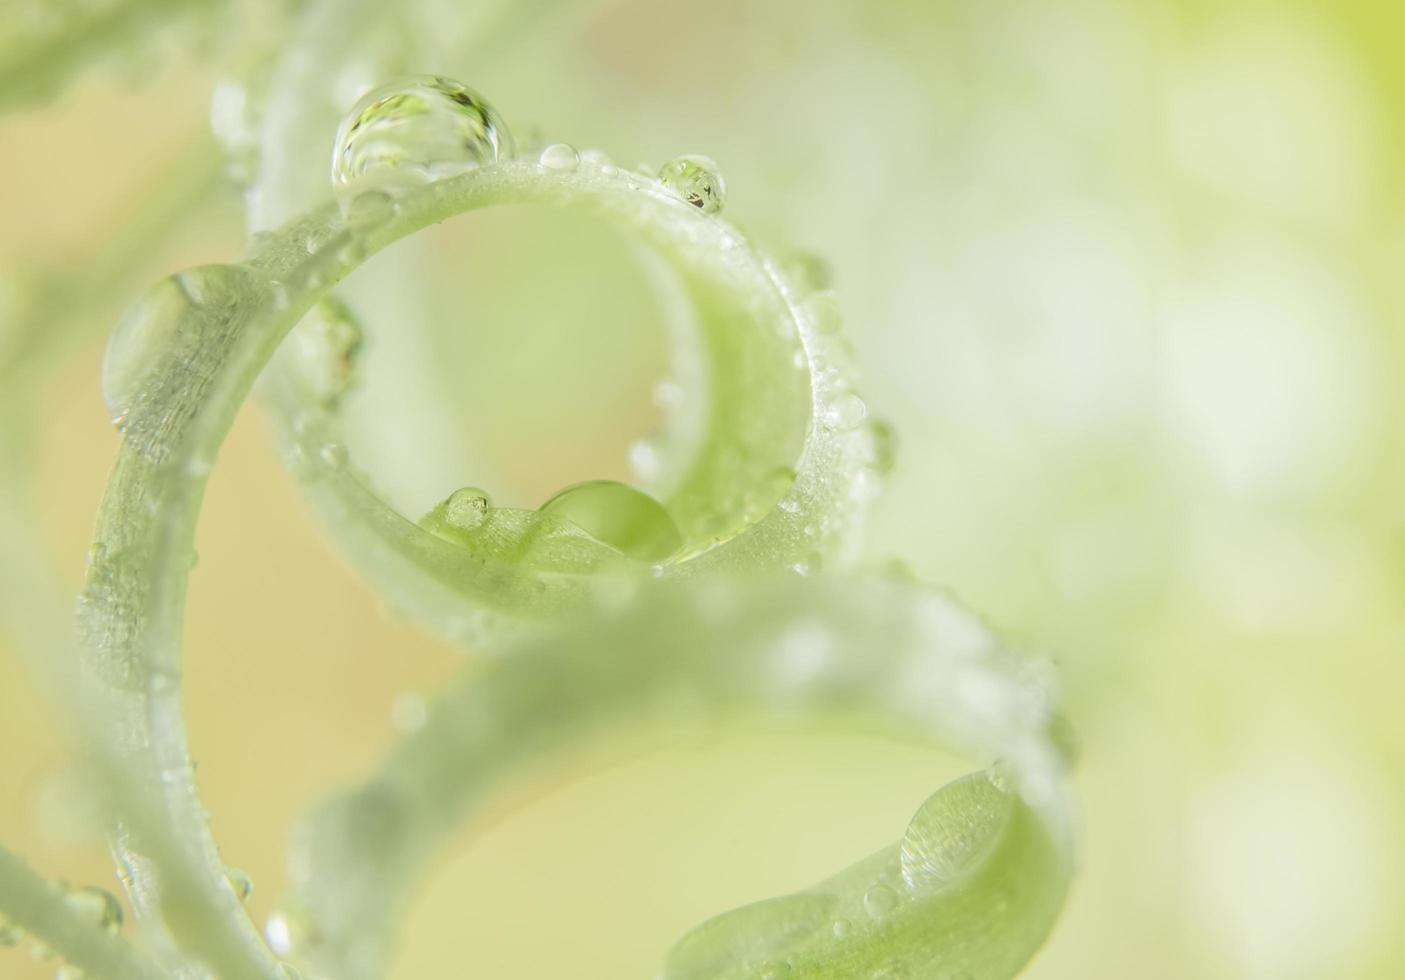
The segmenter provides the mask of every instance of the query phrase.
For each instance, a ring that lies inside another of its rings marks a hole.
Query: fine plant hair
[[[136,921],[124,933],[120,905],[104,891],[51,880],[0,849],[0,942],[43,944],[72,979],[373,980],[387,975],[410,899],[462,827],[512,774],[598,730],[683,710],[700,723],[723,726],[739,714],[863,718],[879,729],[965,753],[978,770],[934,791],[891,845],[847,868],[817,869],[814,886],[719,914],[680,938],[659,968],[665,980],[748,978],[1002,978],[1017,975],[1053,928],[1071,877],[1073,842],[1064,778],[1071,751],[1050,665],[1012,648],[942,591],[859,563],[865,516],[892,464],[894,434],[861,399],[852,350],[822,261],[779,257],[731,222],[722,172],[707,158],[688,154],[655,169],[618,166],[602,151],[518,139],[481,95],[447,77],[412,73],[436,38],[381,30],[393,12],[331,0],[268,13],[293,39],[220,88],[214,116],[223,156],[195,147],[173,163],[155,207],[82,268],[79,290],[64,289],[37,273],[17,280],[12,332],[0,336],[0,507],[0,626],[30,660],[99,799],[118,873]],[[568,487],[537,511],[497,505],[477,487],[438,487],[441,503],[426,514],[401,514],[350,452],[343,406],[372,350],[339,284],[384,250],[448,219],[519,204],[589,214],[636,246],[670,298],[671,381],[685,406],[653,443],[656,496],[604,480]],[[210,472],[238,411],[252,395],[261,402],[285,466],[329,535],[385,601],[427,630],[492,659],[451,679],[363,779],[334,793],[289,830],[290,889],[267,924],[246,913],[247,879],[223,860],[195,779],[182,695],[185,606],[196,525]],[[97,520],[76,628],[25,509],[32,437],[20,423],[31,386],[177,226],[199,212],[222,166],[243,185],[250,235],[242,257],[180,271],[129,297],[108,343],[101,384],[121,441]],[[354,106],[298,81],[357,58],[382,72]],[[497,6],[480,28],[498,46],[554,5]],[[160,22],[164,4],[111,3],[114,23]],[[87,21],[73,27],[76,56],[105,42]],[[30,97],[61,87],[71,70],[65,54]],[[356,142],[370,131],[390,133],[395,152]],[[446,143],[438,126],[469,127]]]

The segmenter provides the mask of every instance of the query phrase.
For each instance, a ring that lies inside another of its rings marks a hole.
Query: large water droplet
[[[725,203],[726,189],[724,180],[715,162],[706,156],[690,155],[679,157],[664,165],[659,172],[659,181],[677,196],[705,213],[715,213],[721,211]]]
[[[491,508],[491,500],[486,492],[476,487],[465,487],[457,490],[431,511],[421,522],[422,527],[438,536],[456,543],[467,544],[472,542],[474,533],[486,522]]]
[[[104,355],[101,374],[102,395],[115,425],[124,428],[143,412],[164,417],[167,399],[191,382],[191,368],[209,356],[209,349],[230,343],[242,310],[247,310],[263,289],[263,280],[247,267],[235,265],[211,265],[191,268],[156,283],[126,311],[110,339]]]
[[[563,143],[556,143],[545,148],[540,154],[539,161],[544,168],[551,171],[566,173],[573,172],[578,168],[580,161],[580,156],[573,146]]]
[[[459,82],[441,76],[427,75],[402,77],[365,93],[338,128],[332,163],[332,178],[336,195],[345,210],[356,197],[371,189],[397,194],[446,176],[456,175],[513,154],[512,138],[501,116],[482,97]]]
[[[949,783],[926,801],[911,821],[900,846],[900,863],[904,882],[912,890],[940,887],[960,877],[992,849],[999,837],[999,831],[1012,812],[1014,798],[995,784],[986,772],[977,772]]]
[[[682,545],[681,535],[669,514],[653,497],[620,482],[599,480],[576,484],[561,491],[541,506],[541,511],[568,520],[602,542],[637,560],[649,562],[662,560],[675,553]]]
[[[297,371],[305,386],[315,400],[330,406],[346,394],[355,382],[358,357],[363,344],[363,331],[358,321],[346,305],[332,297],[326,297],[315,305],[296,326],[290,338],[296,355]]]
[[[65,905],[73,912],[101,929],[110,935],[114,935],[121,930],[123,915],[121,907],[115,897],[103,889],[91,886],[84,886],[68,892],[63,899]]]
[[[805,893],[762,901],[718,916],[702,924],[683,937],[671,950],[664,965],[662,980],[707,980],[748,962],[779,963],[787,953],[830,925],[835,904],[833,896]]]
[[[863,421],[867,414],[867,407],[861,397],[851,393],[846,393],[838,396],[825,410],[825,420],[834,427],[846,430],[855,428]]]

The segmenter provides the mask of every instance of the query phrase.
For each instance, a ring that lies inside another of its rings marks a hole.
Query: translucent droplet
[[[718,916],[702,924],[683,937],[668,954],[662,974],[662,980],[708,980],[750,963],[778,964],[791,951],[831,924],[836,899],[828,895],[805,893],[758,902]]]
[[[280,956],[290,956],[307,949],[312,945],[314,929],[310,915],[302,908],[288,907],[276,910],[270,915],[265,925],[265,936],[274,952]]]
[[[474,534],[487,520],[492,502],[486,491],[476,487],[464,487],[455,491],[424,518],[420,523],[427,530],[447,540],[462,544],[471,543]]]
[[[677,196],[705,213],[716,213],[721,211],[725,203],[725,183],[716,163],[709,158],[699,155],[680,156],[664,165],[659,172],[659,181]]]
[[[867,414],[867,407],[861,397],[851,393],[847,393],[839,396],[826,408],[825,417],[830,424],[837,428],[847,430],[855,428],[862,423]]]
[[[12,948],[18,946],[23,940],[25,936],[24,930],[2,914],[0,914],[0,947]]]
[[[355,384],[357,361],[363,342],[363,332],[359,323],[346,305],[334,298],[327,297],[317,303],[293,330],[291,339],[296,356],[297,372],[308,391],[317,402],[331,406]]]
[[[994,783],[986,772],[977,772],[949,783],[926,801],[913,818],[900,845],[900,862],[904,883],[912,890],[942,887],[966,873],[995,846],[1000,831],[1012,812],[1014,798]]]
[[[247,902],[253,891],[253,882],[248,873],[235,866],[227,866],[224,873],[224,880],[241,903]]]
[[[868,421],[869,447],[869,458],[871,467],[879,474],[885,476],[890,474],[895,466],[898,452],[898,437],[894,426],[886,420],[874,418]]]
[[[189,382],[189,366],[199,363],[210,347],[228,344],[242,316],[262,292],[263,280],[249,268],[236,265],[211,265],[192,268],[169,277],[154,285],[124,313],[106,347],[101,372],[102,393],[113,423],[124,429],[141,413],[163,418],[168,400]]]
[[[840,939],[844,939],[850,934],[852,927],[852,923],[846,918],[839,918],[834,921],[832,928],[835,938]]]
[[[798,253],[785,260],[783,267],[784,273],[797,294],[802,297],[831,288],[833,276],[829,263],[820,256],[809,253]]]
[[[513,154],[512,139],[502,118],[482,97],[459,82],[441,76],[427,75],[402,77],[365,93],[348,114],[337,131],[332,163],[333,188],[345,211],[353,199],[370,189],[398,194],[446,176],[456,175]]]
[[[319,457],[325,465],[334,469],[339,469],[348,462],[348,449],[341,443],[333,442],[322,445],[319,451]]]
[[[889,885],[880,882],[872,886],[865,894],[863,900],[865,911],[875,920],[880,919],[890,914],[897,908],[899,901],[897,894]]]
[[[115,897],[103,889],[91,886],[84,886],[68,892],[63,899],[65,905],[73,912],[101,929],[110,935],[114,935],[120,931],[123,920],[123,913],[120,905]]]
[[[601,480],[576,484],[561,491],[543,504],[540,510],[568,520],[598,540],[637,560],[649,562],[661,560],[677,552],[682,545],[681,535],[667,511],[650,495],[621,483]]]
[[[597,168],[602,168],[611,166],[612,162],[609,156],[602,150],[598,148],[588,148],[579,154],[580,161]]]
[[[566,173],[573,172],[578,168],[580,161],[580,156],[573,146],[563,143],[555,143],[545,148],[541,153],[539,161],[544,168],[551,171]]]

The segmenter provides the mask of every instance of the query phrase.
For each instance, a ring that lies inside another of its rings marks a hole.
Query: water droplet
[[[993,848],[1001,828],[1012,812],[1013,798],[994,783],[986,772],[977,772],[949,783],[926,801],[912,819],[900,845],[900,861],[903,879],[909,889],[915,890],[942,886],[960,877]]]
[[[886,420],[875,418],[869,420],[867,426],[869,438],[869,459],[871,467],[879,474],[883,476],[889,475],[896,464],[898,449],[898,437],[894,426]]]
[[[599,480],[576,484],[561,491],[543,504],[540,510],[568,520],[602,542],[637,560],[651,562],[669,557],[683,545],[676,525],[665,509],[648,494],[618,482]]]
[[[456,81],[441,76],[425,75],[402,77],[365,93],[338,128],[332,162],[333,187],[345,211],[355,197],[371,189],[398,194],[446,176],[456,175],[513,154],[512,138],[498,112],[475,92]]]
[[[317,303],[294,329],[291,340],[296,357],[297,371],[309,393],[323,405],[332,405],[349,390],[355,381],[357,361],[363,342],[363,331],[351,311],[339,300],[328,296]]]
[[[224,873],[224,880],[241,903],[246,903],[252,894],[253,890],[253,881],[247,872],[235,866],[227,866]]]
[[[597,168],[602,168],[611,165],[611,159],[603,150],[596,148],[590,148],[583,151],[579,154],[580,161]]]
[[[348,460],[348,450],[342,443],[332,442],[323,445],[319,451],[319,457],[325,465],[334,469],[338,469],[344,466]]]
[[[421,524],[425,529],[446,540],[461,544],[472,543],[474,533],[486,523],[491,507],[491,500],[486,491],[476,487],[464,487],[455,491],[421,520]]]
[[[834,921],[832,929],[835,938],[840,939],[844,939],[850,934],[852,927],[852,923],[847,918],[839,918]]]
[[[571,145],[563,143],[555,143],[545,148],[541,153],[539,161],[544,168],[551,171],[566,173],[573,172],[578,168],[580,161],[580,155]]]
[[[829,263],[820,256],[809,253],[797,253],[788,258],[783,265],[783,272],[798,295],[802,297],[831,288],[833,276]]]
[[[0,914],[0,947],[12,948],[17,946],[23,941],[25,934],[24,930],[2,914]]]
[[[661,980],[708,980],[722,974],[730,975],[745,963],[763,962],[768,966],[779,965],[786,954],[829,925],[836,902],[833,896],[803,893],[758,902],[718,916],[698,926],[682,938],[667,955]]]
[[[661,184],[677,196],[705,213],[716,213],[721,211],[725,202],[725,182],[716,164],[710,158],[699,155],[680,156],[664,165],[658,173]]]
[[[861,397],[851,393],[839,395],[826,409],[825,418],[832,425],[837,428],[847,430],[855,428],[862,423],[867,414],[867,407]]]
[[[869,916],[875,920],[883,918],[895,910],[898,905],[898,895],[889,885],[880,882],[872,886],[865,894],[863,900],[864,907]]]
[[[68,892],[64,897],[63,902],[71,911],[97,926],[110,935],[114,935],[120,931],[123,920],[123,912],[116,898],[103,889],[92,886],[84,886]]]
[[[288,956],[309,948],[312,944],[314,929],[310,915],[300,908],[289,907],[276,910],[270,915],[265,925],[265,936],[274,952],[280,956]]]
[[[747,521],[757,520],[778,503],[792,488],[796,479],[796,472],[791,466],[779,465],[768,471],[747,494],[745,510]]]
[[[141,414],[164,418],[167,401],[178,391],[189,384],[189,367],[208,357],[208,348],[228,344],[243,310],[262,292],[262,280],[248,267],[233,265],[211,265],[191,268],[167,278],[154,285],[124,313],[106,347],[101,372],[102,395],[113,423],[124,430]]]

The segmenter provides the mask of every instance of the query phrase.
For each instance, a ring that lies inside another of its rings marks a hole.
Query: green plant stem
[[[48,947],[68,963],[101,980],[165,980],[169,975],[147,959],[123,938],[109,934],[71,909],[64,901],[65,889],[57,883],[34,872],[24,860],[0,846],[0,909],[14,923]]]

